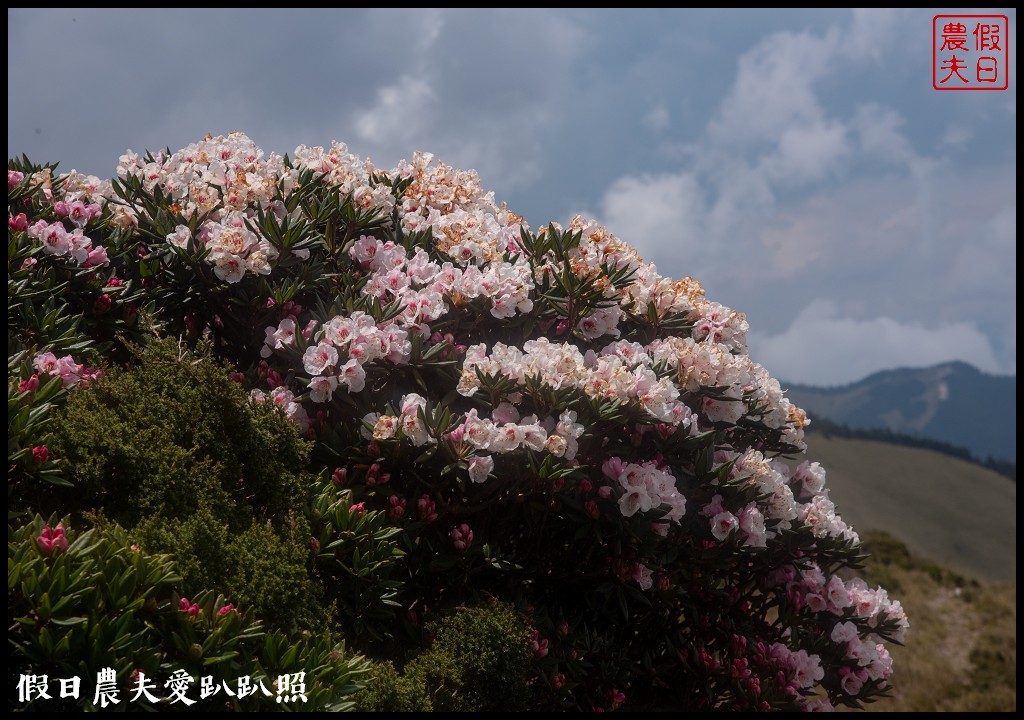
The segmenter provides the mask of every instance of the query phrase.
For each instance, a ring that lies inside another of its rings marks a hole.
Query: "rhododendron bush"
[[[68,397],[100,391],[108,375],[139,364],[139,348],[159,337],[178,344],[180,357],[214,357],[253,406],[276,408],[310,444],[304,505],[296,511],[310,580],[319,588],[333,638],[367,657],[401,664],[430,645],[436,620],[455,608],[513,606],[524,624],[529,661],[520,707],[534,709],[819,709],[858,704],[885,692],[892,669],[886,642],[901,642],[908,623],[899,603],[851,573],[862,559],[858,536],[837,514],[818,463],[799,462],[806,419],[768,372],[747,354],[745,316],[705,297],[699,281],[666,279],[607,229],[583,218],[535,229],[482,188],[478,177],[418,153],[391,170],[378,169],[343,146],[297,148],[291,156],[266,155],[244,135],[235,133],[162,153],[122,156],[112,181],[13,160],[9,169],[9,536],[24,539],[26,518],[37,513],[73,513],[58,530],[52,522],[30,550],[48,561],[71,552],[63,532],[92,525],[105,511],[102,492],[85,496],[73,456],[50,451]]]

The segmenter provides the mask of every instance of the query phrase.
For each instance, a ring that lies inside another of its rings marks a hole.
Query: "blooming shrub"
[[[859,538],[835,512],[820,465],[804,462],[792,471],[785,460],[803,452],[805,415],[787,400],[778,382],[746,353],[744,315],[706,299],[698,281],[666,279],[608,230],[582,218],[534,230],[482,188],[478,177],[419,154],[388,171],[376,168],[338,144],[268,156],[238,132],[155,155],[125,154],[111,182],[13,161],[9,171],[9,302],[11,308],[9,400],[27,420],[9,429],[9,497],[28,510],[41,480],[58,507],[104,508],[103,489],[125,482],[105,464],[119,452],[110,441],[88,462],[65,443],[39,461],[35,447],[53,447],[50,406],[72,394],[105,392],[85,369],[54,373],[61,353],[110,368],[132,362],[130,348],[153,334],[203,346],[224,362],[255,408],[274,409],[314,445],[310,458],[284,461],[280,477],[306,477],[299,491],[269,475],[263,483],[303,516],[292,525],[309,529],[308,578],[337,610],[338,631],[356,650],[399,663],[429,649],[424,640],[436,618],[458,606],[494,613],[493,597],[516,607],[527,620],[530,673],[520,707],[580,709],[825,709],[839,703],[857,706],[885,691],[892,669],[885,642],[900,642],[908,625],[898,601],[840,571],[861,561]],[[156,508],[147,483],[128,484],[112,501],[130,508],[141,528]],[[227,426],[218,442],[234,445],[226,469],[260,451],[238,426]],[[166,414],[171,426],[187,428],[199,397]],[[143,406],[156,390],[141,381],[136,388]],[[261,500],[244,512],[275,512]]]

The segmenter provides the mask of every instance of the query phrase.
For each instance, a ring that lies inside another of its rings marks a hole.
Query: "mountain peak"
[[[812,418],[822,418],[857,429],[885,428],[898,433],[938,440],[956,446],[966,446],[977,457],[1016,461],[1016,376],[989,375],[962,361],[952,361],[925,368],[900,368],[876,372],[861,380],[844,386],[825,388],[791,384],[786,395]]]

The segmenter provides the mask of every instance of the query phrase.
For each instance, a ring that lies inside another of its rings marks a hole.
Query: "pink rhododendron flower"
[[[731,512],[723,511],[713,517],[710,521],[711,532],[718,540],[723,541],[734,531],[738,529],[740,525],[738,519]]]
[[[650,589],[653,585],[653,579],[652,572],[648,567],[641,563],[635,563],[633,567],[631,575],[634,581],[638,583],[641,589],[646,590]]]
[[[323,373],[327,367],[336,365],[338,361],[338,352],[333,346],[327,343],[322,342],[314,346],[307,348],[303,356],[303,366],[307,373],[311,375],[319,375]]]
[[[85,268],[103,266],[109,264],[109,258],[105,247],[100,246],[91,248],[81,266]]]
[[[485,481],[494,468],[494,460],[492,456],[476,456],[469,459],[469,476],[471,481],[477,483],[481,483]]]
[[[49,454],[47,446],[43,445],[33,447],[32,452],[32,456],[34,461],[39,464],[47,462]]]
[[[188,243],[192,238],[192,234],[188,226],[184,225],[177,225],[174,231],[166,236],[166,241],[173,246],[183,250],[187,248]]]

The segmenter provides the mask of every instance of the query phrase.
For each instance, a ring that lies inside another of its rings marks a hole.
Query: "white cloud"
[[[901,130],[906,121],[900,114],[893,110],[873,102],[860,104],[851,122],[852,130],[856,133],[861,151],[871,159],[888,164],[902,165],[917,159],[911,143]]]
[[[658,105],[650,110],[643,118],[643,123],[656,132],[662,132],[668,129],[671,123],[671,118],[668,109],[663,105]]]
[[[613,232],[625,241],[635,246],[646,259],[658,262],[668,258],[667,253],[685,252],[692,262],[694,254],[708,251],[703,241],[706,210],[700,186],[692,173],[621,177],[604,195],[602,210],[604,221]]]
[[[862,68],[891,58],[884,50],[893,47],[901,13],[854,13],[846,26],[815,32],[779,32],[766,37],[740,58],[734,81],[700,136],[685,146],[683,167],[674,173],[625,175],[609,186],[600,209],[602,221],[670,276],[693,275],[703,282],[712,299],[747,312],[763,352],[778,359],[789,379],[812,382],[845,382],[894,364],[918,365],[959,358],[993,372],[1015,369],[1015,326],[1007,333],[1005,317],[1015,318],[1015,170],[1011,167],[969,168],[921,153],[914,145],[906,114],[880,101],[882,94],[861,94],[843,114],[823,100],[825,88]]]
[[[915,323],[901,323],[889,317],[858,319],[840,316],[837,305],[829,300],[817,299],[803,309],[784,332],[774,335],[752,332],[748,338],[751,358],[763,365],[775,376],[791,382],[830,386],[853,382],[879,370],[900,367],[923,367],[954,360],[962,360],[988,372],[1003,372],[988,339],[973,323],[959,322],[930,327]]]
[[[415,122],[410,122],[410,118],[417,118],[416,122],[429,121],[430,115],[437,101],[437,97],[427,80],[421,78],[404,75],[394,84],[385,86],[377,90],[376,102],[370,107],[355,114],[355,129],[360,140],[374,144],[408,142],[416,135]]]
[[[773,142],[795,122],[810,124],[820,122],[824,114],[813,88],[815,82],[827,73],[839,44],[839,33],[833,30],[823,36],[801,33],[782,32],[771,35],[741,57],[734,85],[708,128],[708,135],[715,142],[725,144],[747,143],[752,141]]]
[[[969,128],[956,124],[950,124],[943,136],[943,143],[952,147],[961,147],[966,145],[974,137],[974,133]]]
[[[600,217],[618,234],[655,257],[673,258],[679,236],[700,238],[701,244],[714,246],[719,251],[703,265],[706,271],[734,273],[738,258],[756,264],[762,257],[761,231],[750,229],[777,224],[779,197],[828,181],[842,181],[852,174],[854,165],[864,161],[917,169],[914,163],[924,163],[901,130],[903,119],[897,112],[873,102],[862,105],[850,117],[829,115],[816,90],[840,70],[846,72],[873,61],[890,40],[900,13],[863,11],[851,14],[846,27],[833,26],[822,32],[776,32],[764,38],[740,57],[734,82],[698,139],[684,147],[689,165],[674,175],[627,175],[614,182],[605,194]],[[801,244],[784,240],[777,232],[766,245],[781,250],[768,260],[781,272],[787,275],[813,261],[816,255],[800,256],[794,252]],[[819,222],[796,220],[794,224],[804,236],[821,229]],[[667,233],[653,230],[658,218],[669,218],[676,222]],[[678,227],[679,220],[691,223],[692,231]],[[636,216],[650,211],[650,220]]]
[[[372,155],[377,164],[390,165],[418,150],[434,153],[444,162],[478,171],[487,186],[506,192],[536,179],[543,173],[544,161],[540,138],[564,119],[555,107],[569,85],[569,72],[585,36],[566,18],[545,10],[441,11],[412,16],[418,34],[400,48],[405,62],[390,69],[391,77],[385,76],[371,103],[350,109],[349,118],[360,141],[356,152]],[[385,14],[385,20],[395,20],[395,14]]]
[[[844,34],[841,50],[845,56],[856,59],[868,58],[877,63],[883,60],[885,50],[897,34],[905,32],[907,24],[905,21],[908,15],[906,10],[887,8],[858,8],[853,10],[853,21],[849,32]]]
[[[784,130],[779,138],[777,149],[762,160],[761,167],[768,177],[781,184],[796,185],[819,180],[839,168],[842,161],[850,155],[851,150],[846,127],[839,121],[822,121],[806,125],[794,124]]]

